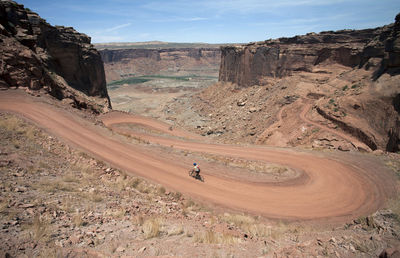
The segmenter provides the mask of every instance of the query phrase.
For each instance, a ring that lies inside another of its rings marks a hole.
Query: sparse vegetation
[[[110,88],[118,86],[125,84],[139,84],[147,82],[156,79],[164,79],[173,80],[184,81],[188,81],[192,78],[196,77],[195,75],[189,76],[176,76],[156,75],[143,75],[145,76],[132,77],[126,78],[108,83],[108,87]],[[214,79],[213,76],[212,79]]]
[[[312,133],[316,133],[320,131],[320,128],[317,127],[312,129]]]
[[[256,219],[250,216],[237,214],[233,214],[233,215],[226,213],[221,219],[226,222],[239,228],[248,234],[252,236],[261,237],[270,237],[272,234],[272,228],[270,225],[266,225],[257,221]]]
[[[348,85],[345,85],[342,89],[342,91],[346,91],[348,89]]]
[[[73,218],[73,224],[77,227],[79,227],[87,225],[87,222],[84,221],[83,216],[81,213],[82,212],[77,211],[76,212]]]
[[[184,233],[184,228],[182,224],[175,226],[173,226],[171,230],[169,230],[167,234],[169,235],[167,236],[172,236],[185,234]]]
[[[152,218],[145,221],[144,222],[142,228],[144,235],[146,239],[152,238],[160,236],[160,235],[162,231],[162,220],[159,218]]]
[[[36,214],[33,219],[31,226],[30,232],[31,236],[35,241],[39,241],[44,240],[47,235],[49,231],[49,222],[44,219],[39,216],[41,215]]]
[[[194,237],[194,241],[199,243],[212,244],[233,244],[240,243],[241,239],[229,234],[217,233],[213,231],[209,230],[207,230],[207,231],[195,233]]]

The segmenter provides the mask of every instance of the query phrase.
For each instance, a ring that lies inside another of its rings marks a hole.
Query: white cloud
[[[131,23],[125,23],[127,24],[123,24],[112,27],[104,30],[105,32],[109,32],[116,31],[122,28],[128,27],[132,25]]]
[[[116,42],[120,42],[124,41],[124,38],[120,36],[116,36],[102,35],[92,35],[92,43],[103,43]]]
[[[149,2],[143,5],[144,8],[155,11],[166,11],[170,12],[185,11],[195,12],[197,10],[212,10],[221,13],[229,12],[246,13],[264,13],[272,12],[272,9],[283,8],[287,8],[299,6],[320,6],[343,3],[347,0],[274,0],[214,0],[192,1],[185,1],[173,0],[175,1],[155,2]]]

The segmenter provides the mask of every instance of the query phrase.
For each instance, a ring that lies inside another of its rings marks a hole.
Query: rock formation
[[[258,42],[240,46],[229,46],[220,48],[222,52],[219,78],[220,82],[233,83],[237,89],[243,89],[260,86],[264,86],[274,92],[278,85],[284,89],[288,87],[292,90],[291,94],[297,94],[305,99],[311,94],[317,93],[319,100],[315,101],[314,108],[321,115],[339,128],[354,136],[366,144],[372,150],[379,149],[398,152],[400,148],[400,14],[396,16],[395,23],[374,29],[330,31],[318,33],[310,33],[306,35]],[[292,89],[288,86],[289,82],[295,85]],[[273,98],[279,98],[278,93],[274,93]],[[333,69],[342,70],[336,74]],[[307,89],[300,89],[307,84]],[[325,78],[315,79],[319,76]]]
[[[0,45],[1,49],[0,82],[0,88],[21,87],[26,87],[30,90],[36,90],[43,89],[53,96],[59,99],[68,99],[71,104],[80,108],[89,108],[96,112],[111,107],[106,87],[104,68],[100,55],[90,42],[90,37],[77,32],[71,27],[51,26],[37,14],[12,1],[6,1],[0,1]]]
[[[243,87],[255,85],[263,85],[263,77],[276,77],[280,78],[287,76],[296,71],[311,71],[313,66],[323,63],[332,62],[351,67],[358,66],[363,58],[365,59],[363,52],[365,45],[373,38],[381,34],[382,28],[355,31],[351,30],[334,31],[323,32],[319,34],[311,33],[301,36],[296,36],[292,38],[283,38],[254,43],[242,46],[222,47],[222,56],[219,79],[220,81],[231,82]],[[378,56],[378,52],[371,51]]]
[[[107,81],[119,80],[125,76],[136,75],[149,75],[156,74],[162,71],[176,72],[195,69],[201,71],[212,74],[217,73],[218,67],[220,63],[220,49],[216,48],[167,48],[165,49],[104,49],[99,51],[103,59],[105,68]],[[208,68],[209,72],[206,71]]]

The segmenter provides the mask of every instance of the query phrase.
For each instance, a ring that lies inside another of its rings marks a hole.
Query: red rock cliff
[[[222,53],[219,80],[226,82],[231,82],[243,87],[263,84],[263,77],[283,77],[289,75],[295,71],[311,71],[313,66],[317,65],[324,62],[335,62],[347,66],[355,67],[359,65],[363,59],[363,52],[365,45],[375,37],[379,35],[382,29],[380,28],[355,31],[351,30],[346,30],[334,32],[329,31],[318,34],[312,33],[306,35],[289,38],[283,38],[254,43],[236,47],[231,46],[221,48]]]
[[[12,1],[0,1],[0,46],[1,50],[0,87],[4,88],[15,87],[27,87],[32,90],[44,89],[59,99],[69,98],[74,106],[98,110],[110,107],[106,86],[104,68],[100,55],[91,44],[89,36],[76,32],[73,28],[58,26],[51,26],[37,14]],[[89,99],[87,96],[98,97]]]

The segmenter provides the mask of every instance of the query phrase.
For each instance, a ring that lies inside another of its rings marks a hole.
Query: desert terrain
[[[2,61],[0,83],[0,225],[0,255],[6,257],[251,257],[397,257],[400,253],[400,204],[399,103],[400,98],[398,44],[400,16],[396,17],[395,23],[380,28],[357,31],[327,32],[218,48],[212,45],[149,43],[100,45],[98,52],[90,42],[90,38],[68,27],[52,26],[35,13],[12,1],[1,1],[0,5]],[[201,181],[187,175],[194,161],[201,164]]]

